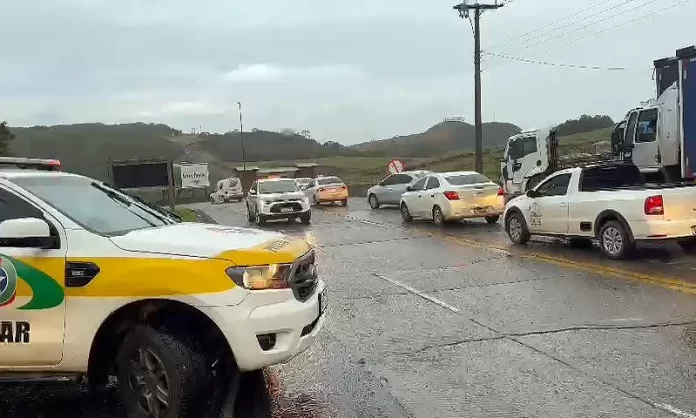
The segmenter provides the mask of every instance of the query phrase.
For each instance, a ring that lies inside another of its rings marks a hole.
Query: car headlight
[[[250,290],[277,289],[289,288],[288,279],[291,269],[291,264],[270,264],[272,265],[260,266],[234,267],[227,268],[226,272],[231,279],[239,286],[243,287]]]

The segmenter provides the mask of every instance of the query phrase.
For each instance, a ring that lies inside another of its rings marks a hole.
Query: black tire
[[[592,248],[593,244],[592,239],[588,238],[570,238],[566,241],[567,245],[573,248]]]
[[[545,175],[541,174],[537,174],[530,177],[530,179],[526,183],[524,192],[526,193],[528,191],[532,189],[542,181],[545,177]]]
[[[311,211],[308,211],[299,216],[299,220],[300,220],[302,224],[309,224],[311,221]]]
[[[254,223],[259,226],[265,225],[266,221],[266,219],[263,214],[259,214],[258,209],[254,215]]]
[[[346,207],[348,205],[348,201],[349,200],[345,199],[340,202],[341,206]]]
[[[528,242],[531,237],[525,220],[521,213],[517,212],[513,212],[506,220],[506,231],[510,239],[514,244],[519,245],[524,245]]]
[[[432,208],[433,223],[438,226],[444,226],[446,222],[445,221],[444,215],[440,207],[436,205]]]
[[[144,326],[136,326],[125,338],[118,351],[116,362],[120,393],[130,417],[137,418],[153,416],[146,408],[149,403],[145,401],[145,395],[141,395],[136,387],[140,388],[152,395],[154,390],[166,388],[166,397],[163,391],[156,392],[167,399],[167,407],[160,402],[150,404],[159,405],[161,413],[157,416],[164,418],[187,418],[195,415],[198,406],[199,397],[209,378],[207,371],[205,357],[197,345],[190,341],[162,331]],[[139,380],[140,375],[143,379]]]
[[[410,214],[410,212],[406,204],[402,203],[400,207],[400,210],[403,222],[408,223],[412,222],[413,218]]]
[[[375,194],[370,194],[368,197],[368,204],[370,205],[371,209],[377,209],[380,207],[380,203],[378,199]]]
[[[629,233],[623,225],[617,221],[612,220],[605,223],[600,227],[598,236],[600,247],[600,249],[605,256],[611,259],[618,260],[629,258],[633,251],[635,244]]]
[[[678,240],[677,242],[682,249],[688,254],[692,254],[696,253],[696,239],[688,239],[684,240]]]
[[[486,216],[485,219],[488,224],[493,224],[497,223],[500,217],[499,215],[495,215],[491,216]]]

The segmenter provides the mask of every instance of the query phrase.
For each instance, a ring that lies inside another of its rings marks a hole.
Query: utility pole
[[[242,152],[243,164],[243,169],[246,176],[246,162],[245,153],[244,136],[243,125],[242,110],[242,106],[241,102],[237,102],[239,110],[240,131],[241,139]]]
[[[469,19],[471,24],[470,10],[473,10],[473,20],[472,27],[474,34],[474,58],[475,118],[475,171],[483,174],[483,153],[482,130],[481,93],[481,77],[480,70],[481,58],[480,35],[480,17],[484,10],[494,10],[503,7],[504,3],[500,3],[496,0],[494,4],[487,4],[479,3],[479,0],[464,0],[463,3],[453,6],[453,9],[457,10],[461,18]]]

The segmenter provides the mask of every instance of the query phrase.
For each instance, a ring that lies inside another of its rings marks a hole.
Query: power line
[[[563,17],[559,19],[555,20],[537,28],[529,31],[517,36],[510,38],[503,42],[511,42],[524,37],[528,35],[533,34],[539,31],[547,28],[555,24],[566,20],[576,16],[585,12],[601,5],[609,2],[614,0],[603,0],[585,9],[579,10]],[[514,0],[511,0],[503,4],[507,4]]]
[[[577,38],[565,43],[548,48],[540,53],[548,52],[580,42],[593,37],[619,28],[636,22],[656,15],[671,9],[693,1],[694,0],[682,0],[682,1],[675,3],[663,8],[655,10],[651,12],[626,21],[622,22],[610,27],[601,29],[584,36]],[[491,52],[486,51],[485,54],[492,55]],[[490,71],[492,69],[487,67],[486,71]]]
[[[512,56],[504,54],[493,53],[484,51],[483,54],[499,58],[515,61],[534,64],[559,67],[594,70],[617,71],[635,70],[644,71],[652,71],[654,68],[640,68],[642,69],[623,67],[610,67],[596,66],[572,64],[558,63],[551,62],[540,60],[534,60],[526,58]]]
[[[551,33],[553,36],[535,43],[521,46],[521,49],[526,49],[550,42],[553,42],[568,35],[582,30],[598,24],[611,19],[615,18],[624,14],[646,6],[656,2],[665,0],[649,0],[646,2],[638,5],[632,9],[628,9],[612,15],[608,16],[596,21],[589,23],[583,26],[559,33],[555,34]],[[629,1],[636,1],[634,0],[626,0]]]
[[[637,1],[635,0],[624,0],[624,1],[606,9],[601,10],[596,13],[586,16],[559,27],[552,28],[553,30],[533,36],[512,44],[505,47],[506,51],[515,46],[527,43],[530,41],[552,35],[563,29],[569,28],[577,24],[588,20],[592,18],[613,10],[625,5]],[[580,30],[601,22],[612,17],[618,16],[621,14],[615,14],[605,19],[594,22],[576,29],[574,31]],[[651,0],[630,10],[633,10],[642,7],[658,0]],[[544,38],[540,42],[541,43],[545,42]]]
[[[600,34],[611,31],[636,22],[659,14],[671,9],[693,1],[694,0],[682,0],[682,1],[675,3],[663,8],[655,10],[651,12],[626,21],[622,22],[610,27],[601,29],[584,36],[572,40],[568,42],[554,47],[548,48],[542,52],[548,52],[580,42]]]

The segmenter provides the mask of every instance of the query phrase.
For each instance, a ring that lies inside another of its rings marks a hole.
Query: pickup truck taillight
[[[503,196],[505,195],[505,191],[504,188],[500,187],[497,192],[497,196]]]
[[[662,195],[649,196],[651,197],[646,198],[644,205],[644,213],[647,215],[664,215],[663,199]]]
[[[446,191],[443,193],[446,198],[451,201],[455,200],[459,200],[459,197],[457,192],[451,191]]]
[[[324,188],[320,188],[319,187],[318,192],[323,192],[325,189]]]

